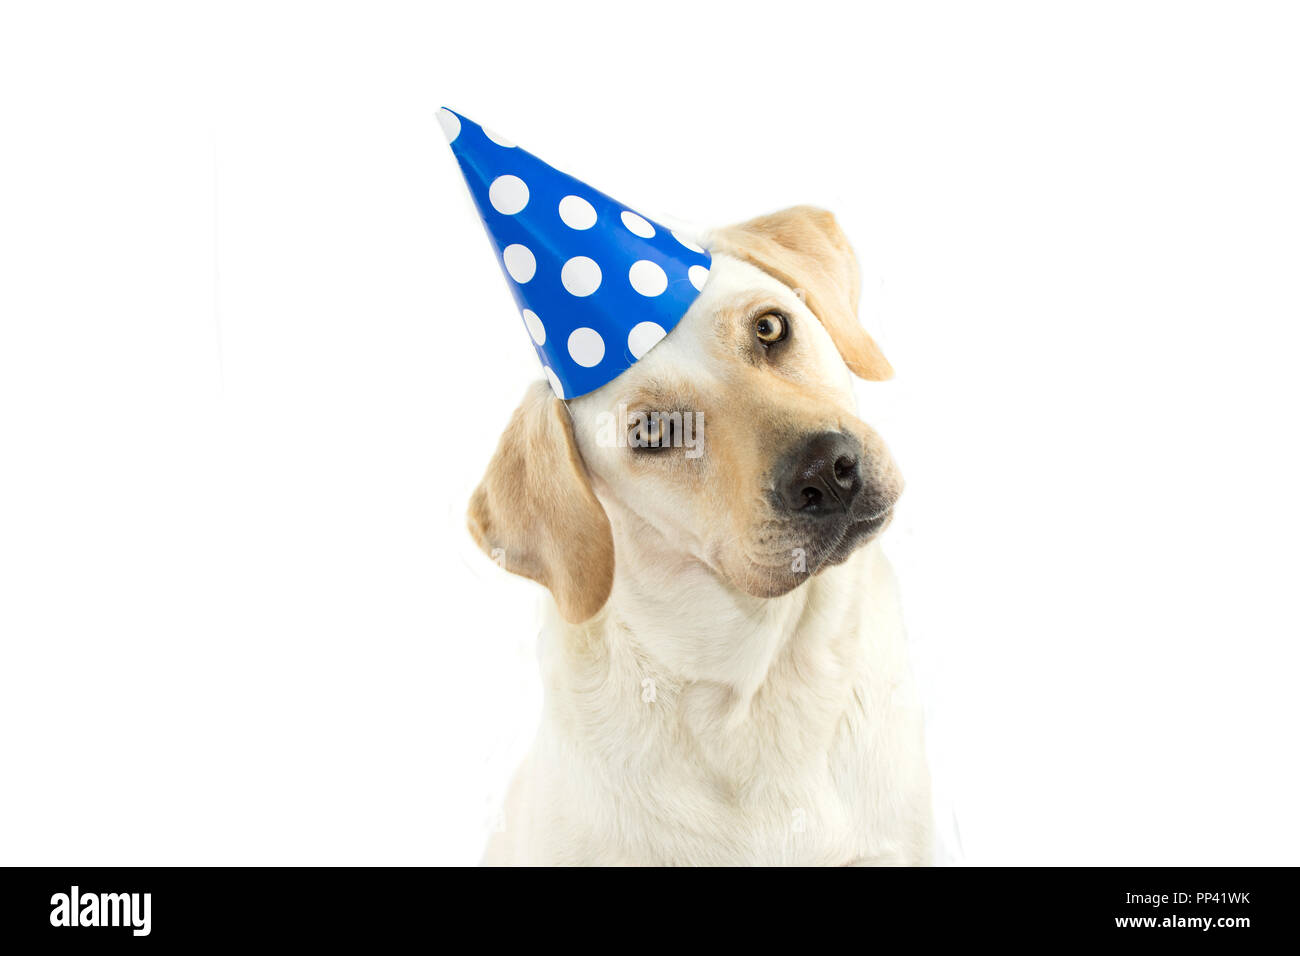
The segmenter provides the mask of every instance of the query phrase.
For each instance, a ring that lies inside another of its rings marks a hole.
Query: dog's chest
[[[682,832],[685,819],[698,820],[697,807],[707,806],[712,825],[691,824],[685,853],[718,853],[726,863],[840,865],[864,859],[896,858],[904,853],[906,822],[897,818],[898,798],[916,789],[902,742],[909,722],[889,686],[866,681],[846,689],[839,705],[788,689],[778,707],[757,701],[743,720],[688,737],[673,763],[682,771],[656,798],[661,811],[666,802],[676,810],[661,829]],[[692,838],[696,829],[703,830],[698,843]]]
[[[573,863],[715,865],[792,864],[841,865],[862,862],[923,863],[928,849],[929,803],[919,704],[913,692],[894,592],[859,567],[818,581],[792,627],[772,630],[769,645],[753,644],[754,634],[731,635],[720,646],[735,653],[710,655],[711,668],[696,667],[697,676],[684,677],[680,662],[665,664],[664,642],[656,655],[643,652],[617,628],[607,628],[584,667],[562,654],[549,657],[555,688],[539,742],[540,797],[537,818],[545,822],[541,858]],[[719,660],[735,665],[725,680],[717,676]],[[695,635],[689,647],[699,649],[709,637]],[[826,593],[852,595],[852,600],[825,600]]]
[[[918,822],[910,811],[925,795],[924,768],[908,752],[920,743],[913,716],[889,682],[866,682],[846,688],[845,706],[809,699],[786,688],[779,708],[757,701],[743,719],[724,720],[715,687],[685,688],[678,699],[656,702],[665,710],[651,738],[657,743],[617,766],[594,759],[579,771],[569,753],[571,775],[559,782],[553,809],[566,821],[553,848],[577,862],[680,865],[843,865],[864,861],[915,862]]]

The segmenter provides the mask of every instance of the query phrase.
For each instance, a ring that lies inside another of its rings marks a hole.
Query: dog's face
[[[901,479],[883,441],[857,414],[850,371],[874,380],[889,377],[889,365],[856,321],[857,269],[850,250],[829,214],[801,207],[715,233],[709,243],[715,259],[705,289],[676,328],[627,371],[596,391],[562,405],[539,385],[522,405],[470,507],[470,527],[480,545],[516,571],[550,586],[566,618],[582,621],[603,606],[613,575],[613,529],[699,562],[738,590],[763,598],[785,594],[822,569],[840,562],[886,527],[901,489]]]
[[[829,334],[795,291],[751,264],[718,253],[705,289],[673,332],[622,375],[596,391],[568,403],[579,454],[612,521],[638,536],[657,535],[665,548],[676,549],[704,563],[739,589],[762,598],[785,594],[825,566],[839,562],[885,527],[900,489],[898,473],[882,440],[857,416],[850,375]]]

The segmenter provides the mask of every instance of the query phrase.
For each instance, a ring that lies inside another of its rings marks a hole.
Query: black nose
[[[778,496],[789,510],[809,515],[819,515],[847,512],[863,485],[858,443],[849,436],[839,432],[823,432],[813,435],[797,446],[790,456],[777,485]]]

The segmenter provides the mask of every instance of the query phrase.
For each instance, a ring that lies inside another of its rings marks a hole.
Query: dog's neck
[[[852,668],[857,656],[844,647],[861,638],[861,623],[872,595],[872,577],[889,571],[875,542],[867,545],[840,566],[827,569],[783,596],[760,598],[737,589],[706,563],[676,550],[654,534],[613,519],[617,562],[612,591],[604,611],[580,630],[587,648],[602,647],[608,653],[624,653],[641,662],[649,678],[678,684],[705,683],[724,686],[737,700],[749,700],[767,684],[774,665],[784,658],[813,655],[819,664],[831,660]]]
[[[624,534],[614,520],[616,569],[612,593],[602,612],[584,624],[568,625],[556,618],[543,639],[540,657],[547,694],[545,728],[596,762],[610,787],[626,789],[628,778],[649,781],[666,766],[683,767],[690,780],[707,779],[736,796],[753,792],[754,781],[806,780],[811,767],[830,763],[847,714],[861,711],[864,700],[887,701],[905,666],[893,573],[874,541],[839,566],[821,572],[784,596],[764,599],[741,593],[700,561],[665,552],[650,535]],[[608,764],[608,753],[625,750],[628,741],[638,741],[633,756]],[[677,758],[664,755],[675,748],[685,748]]]

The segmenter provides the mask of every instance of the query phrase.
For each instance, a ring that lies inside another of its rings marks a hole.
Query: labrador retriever
[[[587,395],[564,403],[541,381],[527,391],[469,505],[469,528],[476,542],[508,570],[542,583],[551,594],[539,652],[546,695],[538,738],[510,788],[501,828],[488,843],[485,864],[670,865],[897,865],[929,862],[932,825],[920,705],[910,676],[895,579],[879,545],[903,486],[899,472],[881,437],[859,415],[851,376],[879,382],[893,369],[857,320],[859,267],[833,215],[810,207],[797,207],[699,236],[714,258],[707,284],[679,325],[625,373]]]

